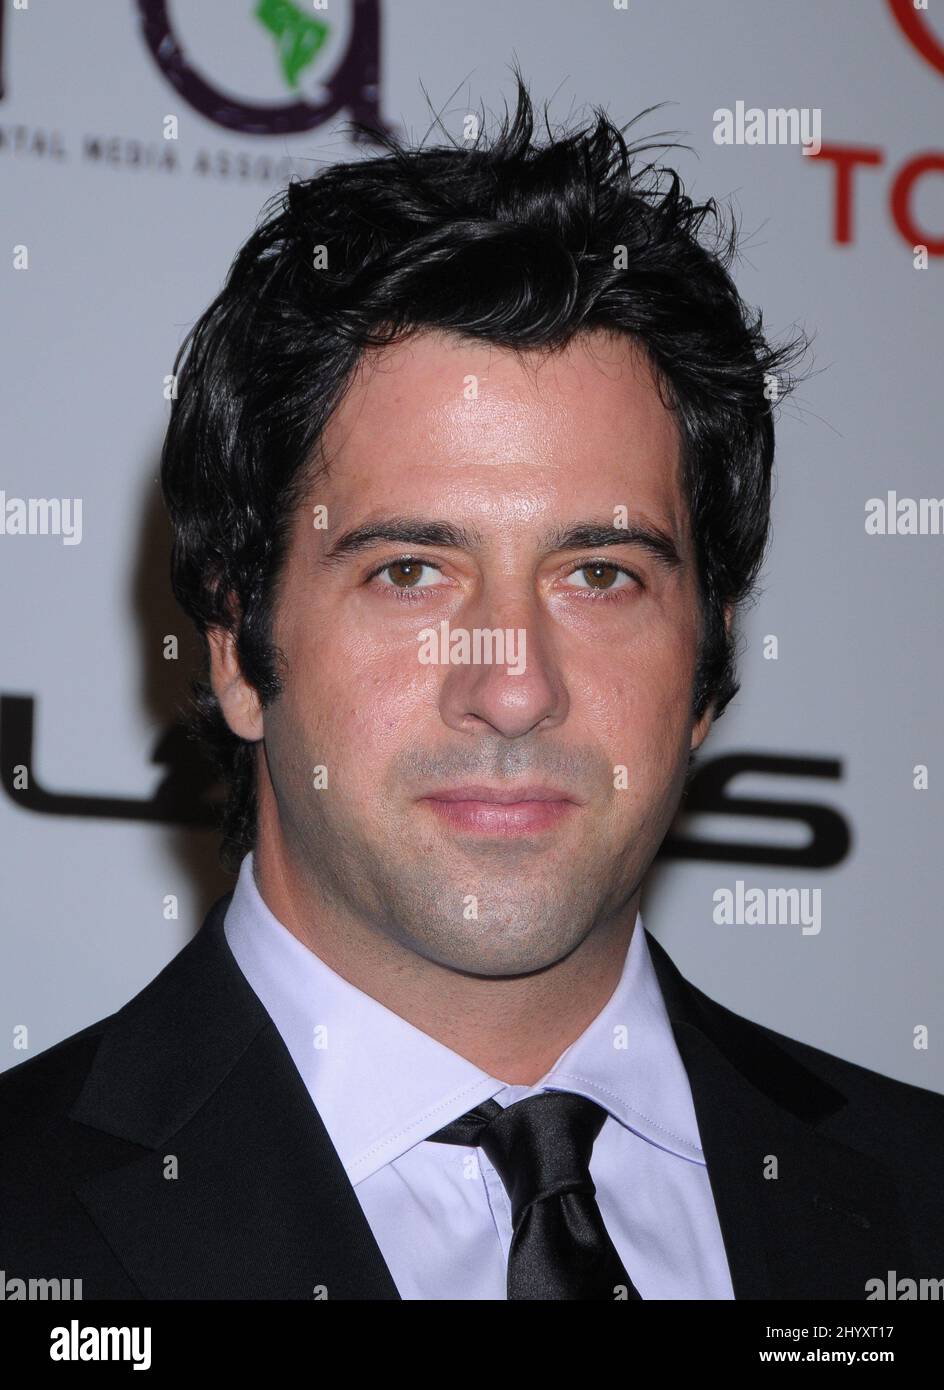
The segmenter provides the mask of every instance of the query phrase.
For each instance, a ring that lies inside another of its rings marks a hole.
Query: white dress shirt
[[[257,889],[250,852],[243,860],[223,928],[231,952],[283,1039],[336,1149],[402,1299],[503,1300],[512,1228],[510,1204],[501,1181],[483,1150],[429,1141],[428,1136],[490,1097],[503,1106],[546,1089],[574,1091],[599,1103],[608,1113],[593,1148],[590,1169],[604,1223],[630,1277],[644,1299],[733,1299],[733,1290],[684,1065],[677,1049],[638,915],[620,981],[604,1008],[536,1085],[506,1085],[408,1022],[339,975],[293,935],[269,910]]]

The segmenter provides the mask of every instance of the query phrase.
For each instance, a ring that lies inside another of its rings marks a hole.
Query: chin
[[[481,949],[478,944],[470,946],[467,951],[449,950],[426,952],[430,957],[447,968],[464,973],[488,978],[505,977],[521,977],[541,971],[553,965],[577,945],[577,940],[561,949],[548,950],[547,940],[529,946],[525,943],[493,950]]]

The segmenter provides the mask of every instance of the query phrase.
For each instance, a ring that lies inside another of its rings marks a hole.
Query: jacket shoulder
[[[874,1113],[885,1110],[889,1115],[898,1111],[913,1125],[924,1119],[933,1129],[939,1142],[944,1139],[944,1095],[934,1089],[898,1079],[794,1038],[755,1024],[756,1028],[810,1070],[844,1093],[852,1106]]]
[[[824,1132],[900,1170],[910,1168],[915,1175],[936,1173],[944,1156],[944,1096],[937,1090],[897,1079],[753,1021],[702,995],[703,1005],[723,1021],[726,1034],[737,1038],[737,1051],[742,1060],[751,1057],[755,1083],[766,1069],[763,1058],[778,1054],[785,1055],[832,1090],[846,1102],[822,1123]]]
[[[698,1029],[720,1047],[735,1067],[764,1092],[777,1091],[777,1071],[782,1071],[785,1059],[793,1085],[806,1072],[854,1110],[900,1112],[915,1120],[926,1119],[940,1139],[944,1115],[944,1096],[936,1089],[902,1081],[779,1031],[732,1010],[704,992],[680,971],[657,938],[646,930],[646,940],[670,1020]],[[826,1110],[836,1108],[827,1102]]]
[[[231,896],[227,894],[213,905],[200,928],[142,988],[115,1012],[103,1017],[34,1056],[21,1061],[0,1074],[0,1113],[3,1117],[5,1133],[13,1126],[32,1128],[67,1112],[76,1100],[102,1044],[111,1045],[109,1034],[113,1029],[119,1037],[127,1022],[146,1016],[170,1023],[187,980],[206,978],[211,929],[220,928]]]
[[[0,1073],[0,1112],[3,1116],[3,1130],[7,1135],[14,1127],[41,1125],[45,1121],[68,1110],[78,1095],[91,1067],[103,1036],[115,1015],[111,1014],[93,1023],[56,1044]]]
[[[944,1094],[937,1090],[895,1078],[777,1030],[726,1007],[682,974],[659,941],[647,930],[646,939],[670,1019],[696,1027],[718,1044],[735,1066],[764,1091],[777,1084],[774,1074],[784,1057],[807,1072],[845,1100],[851,1109],[867,1112],[899,1112],[908,1116],[910,1122],[925,1119],[940,1140],[944,1134]]]

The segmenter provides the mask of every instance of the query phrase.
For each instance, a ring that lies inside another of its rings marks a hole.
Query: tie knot
[[[429,1137],[432,1141],[482,1147],[498,1173],[511,1202],[513,1223],[516,1227],[524,1210],[536,1201],[570,1192],[596,1193],[588,1168],[594,1143],[607,1115],[594,1101],[569,1091],[544,1091],[503,1108],[491,1099]]]

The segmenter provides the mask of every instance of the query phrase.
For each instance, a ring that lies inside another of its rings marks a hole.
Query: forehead
[[[575,504],[607,514],[623,504],[680,533],[687,513],[682,495],[678,425],[660,396],[656,377],[643,351],[628,338],[597,332],[581,334],[559,352],[516,351],[456,335],[425,330],[386,348],[365,353],[346,394],[325,428],[321,446],[329,470],[320,494],[330,495],[338,522],[396,502],[398,508],[436,504],[447,516],[450,505],[476,511],[481,522],[511,523],[571,509]]]

